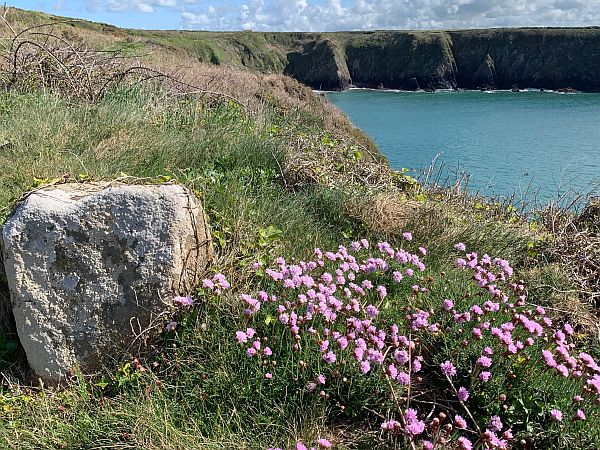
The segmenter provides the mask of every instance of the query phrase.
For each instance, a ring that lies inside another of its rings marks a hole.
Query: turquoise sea
[[[600,195],[600,94],[563,94],[552,92],[524,91],[516,93],[503,91],[491,92],[467,91],[456,92],[440,91],[434,93],[383,91],[354,89],[343,93],[327,93],[328,98],[339,108],[347,114],[354,124],[368,133],[387,157],[394,168],[408,168],[422,174],[435,162],[431,180],[443,183],[451,183],[465,174],[469,174],[467,187],[470,192],[505,197],[515,194],[517,200],[524,198],[541,202],[567,194],[570,190],[587,194]]]

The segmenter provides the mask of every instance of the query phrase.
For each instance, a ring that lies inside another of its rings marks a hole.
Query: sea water
[[[429,181],[451,184],[460,179],[470,192],[499,197],[513,196],[517,199],[535,200],[540,203],[576,192],[589,195],[600,195],[600,94],[543,92],[535,91],[510,92],[502,91],[439,91],[434,93],[416,92],[381,91],[354,89],[343,93],[327,93],[328,98],[340,109],[345,112],[354,124],[369,134],[395,169],[413,169],[417,174],[430,173]]]

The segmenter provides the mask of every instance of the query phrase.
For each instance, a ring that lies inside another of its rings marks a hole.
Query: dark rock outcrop
[[[471,89],[511,89],[515,84],[521,88],[568,89],[583,91],[600,92],[600,28],[557,29],[500,29],[441,32],[386,32],[329,33],[309,36],[300,34],[293,35],[302,41],[303,49],[289,52],[285,73],[314,88],[342,90],[352,84],[361,87],[415,90],[417,84],[420,89],[460,88]],[[275,41],[281,40],[289,48],[290,40],[282,34],[270,36]]]
[[[348,68],[342,54],[332,41],[327,40],[306,43],[301,52],[292,52],[287,55],[288,63],[284,73],[293,77],[299,81],[314,88],[322,90],[344,90],[350,86],[351,80]]]

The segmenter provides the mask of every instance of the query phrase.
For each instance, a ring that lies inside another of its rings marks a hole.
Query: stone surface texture
[[[212,247],[207,223],[200,203],[189,190],[179,185],[65,184],[41,189],[31,194],[19,204],[2,229],[2,257],[10,289],[12,306],[20,340],[26,352],[29,364],[37,377],[58,383],[71,374],[78,365],[84,373],[93,373],[111,365],[141,341],[140,330],[161,329],[174,296],[191,292],[212,257]]]

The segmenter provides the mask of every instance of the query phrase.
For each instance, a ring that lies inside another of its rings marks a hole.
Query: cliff
[[[490,88],[506,89],[517,85],[522,88],[567,89],[600,92],[600,28],[534,28],[440,31],[384,31],[362,32],[305,33],[170,31],[129,30],[79,20],[71,26],[70,34],[76,28],[85,32],[87,37],[94,33],[94,41],[109,42],[110,48],[135,53],[163,51],[185,53],[200,62],[247,68],[257,72],[286,74],[315,89],[342,90],[352,85],[371,88],[413,89],[463,88],[467,89]],[[15,17],[29,24],[65,19],[16,9]]]
[[[347,70],[352,84],[361,87],[404,89],[414,89],[463,88],[467,89],[490,88],[507,89],[517,85],[521,88],[563,89],[571,88],[583,91],[600,91],[600,29],[491,29],[442,32],[397,32],[341,33],[326,36],[328,41],[336,44],[345,58],[332,62],[342,74]],[[311,86],[316,87],[311,78],[305,76],[306,70],[304,66],[311,65],[316,56],[307,54],[294,60],[294,65],[286,67],[286,73]],[[336,82],[334,89],[345,89],[346,82],[332,77],[331,82]]]
[[[243,66],[258,71],[283,72],[316,89],[342,90],[350,86],[415,90],[416,89],[463,88],[467,89],[490,88],[506,89],[511,87],[557,89],[571,88],[584,91],[600,91],[600,28],[538,28],[534,29],[503,29],[417,32],[399,31],[321,33],[269,33],[251,32],[229,33],[189,32],[174,41],[172,32],[154,32],[154,39],[167,40],[177,47],[189,49],[202,61]],[[215,59],[215,54],[224,55]]]

